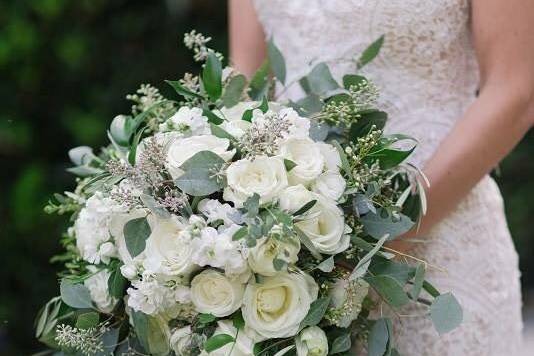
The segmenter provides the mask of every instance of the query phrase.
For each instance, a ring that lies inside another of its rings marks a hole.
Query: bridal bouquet
[[[285,85],[285,61],[272,40],[268,45],[268,59],[250,81],[230,67],[223,68],[221,55],[206,46],[209,39],[193,31],[185,36],[185,44],[194,51],[194,58],[203,65],[200,76],[188,74],[178,81],[168,81],[182,101],[164,98],[155,87],[145,85],[127,99],[133,100],[132,114],[115,116],[107,133],[110,143],[96,154],[88,147],[73,148],[68,154],[76,166],[68,170],[78,176],[76,190],[52,198],[46,211],[72,214],[72,224],[61,240],[66,252],[52,259],[65,265],[60,275],[60,295],[45,304],[36,321],[36,336],[52,349],[61,350],[61,355],[319,355],[349,354],[349,349],[365,348],[370,356],[396,355],[392,321],[388,317],[373,314],[373,310],[396,310],[411,302],[424,307],[439,333],[454,329],[462,319],[461,309],[452,294],[441,294],[424,279],[426,265],[423,260],[412,264],[393,258],[399,253],[383,245],[413,228],[425,210],[421,173],[406,161],[416,145],[413,139],[402,134],[384,135],[386,113],[375,108],[379,91],[370,81],[357,74],[345,74],[342,85],[335,81],[325,63],[316,64],[307,76],[298,80],[307,96],[297,102],[274,100],[274,85]],[[383,39],[377,40],[354,62],[359,69],[377,55]],[[407,149],[399,147],[401,140],[413,144]]]

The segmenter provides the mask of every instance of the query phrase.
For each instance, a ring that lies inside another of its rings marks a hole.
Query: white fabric
[[[315,63],[327,62],[336,78],[355,71],[354,61],[367,45],[385,33],[385,43],[378,58],[361,71],[381,88],[381,105],[390,115],[387,131],[414,135],[420,142],[413,161],[420,165],[428,159],[474,99],[478,84],[478,69],[470,37],[470,0],[255,0],[256,10],[268,37],[272,36],[285,57],[287,65],[287,84],[307,73]],[[402,355],[448,355],[453,356],[516,355],[521,341],[521,303],[518,260],[506,223],[501,195],[493,180],[486,176],[456,209],[425,238],[429,242],[419,245],[414,254],[447,271],[430,270],[428,276],[442,292],[451,291],[457,296],[464,308],[465,320],[460,328],[439,338],[426,317],[412,317],[425,313],[424,309],[402,311],[411,317],[394,318],[398,328],[402,322],[402,329],[396,336],[397,347]],[[302,93],[297,83],[284,93],[285,98],[298,99]]]

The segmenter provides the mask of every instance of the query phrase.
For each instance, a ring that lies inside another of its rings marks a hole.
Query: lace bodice
[[[355,71],[354,61],[369,44],[384,34],[385,41],[380,55],[361,71],[381,89],[380,105],[390,114],[386,130],[409,134],[420,140],[414,160],[420,167],[432,154],[475,98],[478,85],[478,70],[470,33],[470,0],[254,0],[257,13],[268,37],[272,37],[286,59],[287,83],[291,83],[308,73],[316,63],[327,62],[336,78]],[[425,314],[426,310],[408,309],[401,313],[411,317],[394,319],[397,327],[396,341],[402,355],[451,356],[517,355],[521,337],[521,304],[517,255],[512,244],[504,215],[501,196],[494,182],[488,176],[478,184],[453,213],[423,238],[427,242],[416,247],[412,253],[445,271],[430,269],[428,275],[441,291],[453,291],[463,305],[465,317],[462,327],[444,336],[438,336],[426,318],[412,316]],[[297,83],[284,92],[286,97],[296,100],[304,94]]]
[[[328,62],[335,77],[356,71],[354,61],[368,45],[384,34],[385,41],[380,55],[361,71],[381,89],[381,103],[390,116],[388,130],[409,133],[420,139],[422,148],[418,149],[417,161],[426,160],[475,96],[478,83],[478,71],[469,31],[470,6],[467,0],[442,0],[438,1],[416,0],[255,0],[257,11],[268,37],[272,37],[285,56],[288,74],[288,84],[308,73],[312,66],[319,62]],[[294,84],[286,95],[294,100],[303,94],[298,84]]]

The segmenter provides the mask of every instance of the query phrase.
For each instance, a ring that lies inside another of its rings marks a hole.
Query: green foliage
[[[446,293],[435,298],[430,308],[430,316],[437,331],[441,334],[446,333],[456,328],[463,320],[463,312],[460,305],[454,296],[450,293]]]
[[[197,153],[186,161],[180,168],[185,172],[175,180],[175,185],[184,192],[193,196],[203,196],[211,194],[223,188],[224,186],[224,180],[218,174],[224,164],[224,160],[214,153],[210,151],[202,151]]]
[[[141,218],[136,218],[129,221],[124,225],[123,231],[127,249],[131,256],[135,257],[144,251],[146,245],[146,241],[151,233],[151,229],[146,217],[139,217]]]
[[[93,307],[89,291],[83,283],[74,283],[66,279],[61,280],[60,288],[61,298],[64,303],[69,306],[73,308],[84,309],[93,308]]]

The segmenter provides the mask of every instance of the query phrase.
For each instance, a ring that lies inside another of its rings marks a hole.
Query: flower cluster
[[[120,350],[134,354],[181,355],[281,355],[292,350],[299,356],[318,356],[347,352],[353,344],[364,344],[372,335],[370,312],[374,304],[368,292],[374,287],[382,301],[395,309],[410,301],[402,286],[414,284],[410,299],[417,300],[423,284],[420,270],[392,260],[393,255],[380,248],[388,240],[406,232],[414,225],[417,215],[404,209],[407,201],[412,209],[417,208],[421,192],[402,162],[412,153],[393,146],[407,136],[383,134],[383,113],[375,109],[376,88],[362,78],[331,94],[314,93],[328,119],[318,122],[296,103],[284,103],[254,96],[255,86],[245,89],[244,77],[231,69],[222,70],[220,56],[205,46],[210,39],[192,31],[184,37],[186,45],[194,50],[196,60],[206,61],[202,77],[186,76],[184,80],[169,82],[186,101],[177,109],[148,85],[129,98],[135,102],[132,113],[114,118],[109,133],[111,144],[96,156],[89,148],[77,148],[70,152],[76,167],[70,170],[81,175],[76,192],[57,197],[49,211],[73,212],[73,224],[64,241],[68,253],[56,259],[65,263],[66,271],[62,274],[60,303],[56,298],[41,311],[38,329],[43,338],[62,320],[56,332],[57,345],[66,352],[78,351],[87,355],[110,350]],[[223,72],[233,72],[232,78],[224,79]],[[163,102],[165,111],[153,111]],[[427,282],[425,286],[436,296],[435,290]],[[257,100],[241,101],[248,95]],[[343,127],[330,127],[333,122]]]

